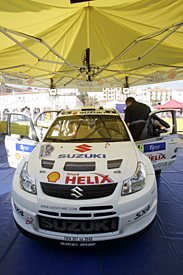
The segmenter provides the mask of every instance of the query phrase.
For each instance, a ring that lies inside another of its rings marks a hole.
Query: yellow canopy
[[[134,86],[167,81],[183,79],[183,0],[96,0],[79,3],[71,4],[69,0],[0,0],[0,82],[26,85],[31,86],[53,88],[79,88],[84,87],[89,88],[122,87]]]

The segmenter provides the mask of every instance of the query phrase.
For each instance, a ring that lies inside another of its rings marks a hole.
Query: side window
[[[172,134],[173,132],[174,127],[173,120],[173,115],[171,111],[166,112],[162,111],[163,112],[159,112],[151,116],[151,119],[149,120],[148,129],[148,134],[147,138],[151,138],[160,136],[161,133],[167,133]]]
[[[44,112],[40,114],[40,115],[37,119],[36,124],[35,122],[35,126],[40,126],[45,128],[49,128],[49,127],[53,121],[53,119],[54,121],[57,115],[57,112],[51,112],[47,111],[49,112]]]
[[[173,121],[172,112],[168,111],[170,112],[161,112],[156,114],[153,118],[153,123],[154,129],[157,134],[159,134],[163,132],[167,132],[171,134],[173,130]]]
[[[19,114],[12,114],[10,120],[10,134],[16,134],[21,136],[22,137],[29,137],[30,130],[30,126],[31,127],[29,118],[23,115]]]

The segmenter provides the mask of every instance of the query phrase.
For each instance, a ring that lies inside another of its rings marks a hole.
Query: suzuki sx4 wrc
[[[62,245],[81,246],[91,246],[100,241],[105,241],[130,236],[143,230],[153,222],[157,212],[157,190],[155,173],[150,159],[137,148],[125,123],[118,112],[113,109],[94,108],[90,107],[77,110],[67,110],[58,115],[49,128],[41,142],[37,144],[32,152],[23,158],[15,171],[12,187],[12,203],[14,219],[20,231],[31,238],[39,239],[48,239],[57,242]]]

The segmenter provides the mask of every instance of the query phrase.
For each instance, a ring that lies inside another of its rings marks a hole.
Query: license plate
[[[64,236],[63,240],[65,241],[74,242],[92,242],[93,240],[93,238],[91,237],[70,237]]]

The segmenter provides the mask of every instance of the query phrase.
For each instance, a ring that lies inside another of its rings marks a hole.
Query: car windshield
[[[111,141],[109,142],[124,141],[129,141],[130,139],[123,122],[119,115],[71,115],[58,117],[56,119],[48,131],[43,141],[48,142],[46,141],[55,142],[104,142]]]

